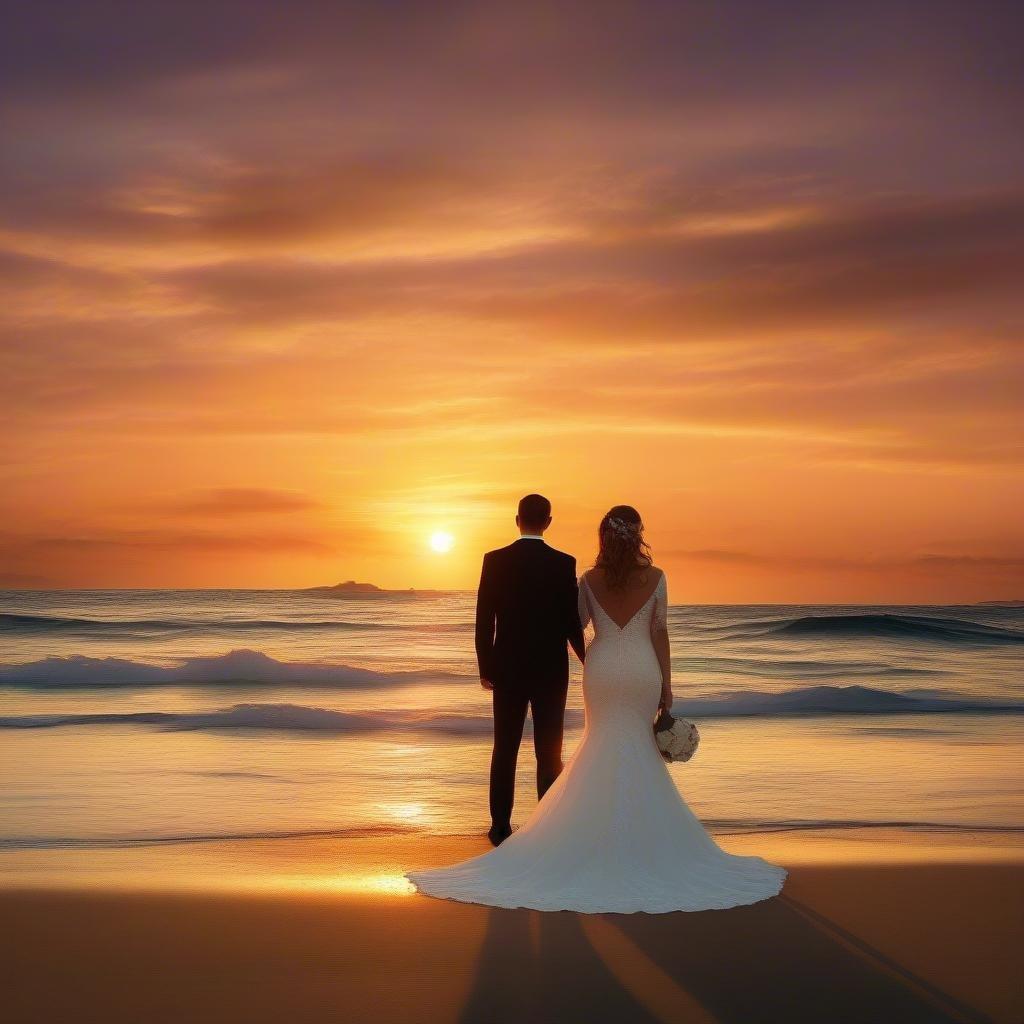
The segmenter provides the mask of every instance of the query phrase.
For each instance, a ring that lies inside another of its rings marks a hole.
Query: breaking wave
[[[933,617],[887,613],[873,614],[813,615],[792,619],[766,620],[746,623],[736,632],[740,635],[795,637],[852,638],[857,639],[888,638],[953,643],[1011,644],[1024,643],[1024,631],[993,626],[957,618]]]
[[[0,686],[41,689],[94,688],[199,685],[260,685],[277,686],[294,685],[346,689],[383,687],[397,684],[462,677],[434,671],[378,671],[342,665],[307,662],[282,662],[256,650],[240,649],[221,655],[188,657],[169,667],[119,658],[97,658],[85,656],[53,657],[25,663],[0,665]]]

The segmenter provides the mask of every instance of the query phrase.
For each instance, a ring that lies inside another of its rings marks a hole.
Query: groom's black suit
[[[551,548],[540,539],[523,538],[508,546],[485,554],[477,600],[475,637],[480,676],[493,684],[494,738],[490,777],[490,810],[494,826],[508,826],[513,806],[516,764],[527,708],[532,710],[538,794],[541,798],[562,770],[562,731],[568,680],[567,641],[582,660],[586,651],[578,612],[575,558]]]

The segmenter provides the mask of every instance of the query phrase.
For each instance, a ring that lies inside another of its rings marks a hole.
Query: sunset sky
[[[517,498],[538,489],[555,503],[551,542],[590,563],[597,519],[614,502],[638,506],[675,602],[947,602],[1024,597],[1024,287],[1024,138],[1019,6],[1007,3],[270,3],[263,0],[186,4],[82,1],[11,6],[0,41],[0,400],[0,587],[308,586],[353,578],[391,587],[473,587],[482,551],[511,539]],[[427,545],[437,529],[456,537],[447,555]]]

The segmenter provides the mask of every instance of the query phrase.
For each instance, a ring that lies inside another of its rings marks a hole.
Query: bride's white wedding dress
[[[665,625],[667,601],[664,575],[645,603],[621,629],[596,600],[584,576],[580,586],[580,616],[585,627],[592,619],[596,633],[587,651],[584,669],[585,734],[574,756],[526,823],[493,851],[450,867],[407,874],[420,892],[433,896],[500,907],[616,913],[690,911],[725,908],[761,901],[779,893],[787,872],[757,857],[733,856],[720,849],[678,793],[654,740],[652,725],[660,699],[661,673],[651,636],[653,626]]]

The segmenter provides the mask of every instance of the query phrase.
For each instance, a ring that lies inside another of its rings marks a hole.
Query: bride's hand
[[[671,687],[663,687],[659,707],[663,707],[665,711],[670,712],[673,704],[673,697]]]

